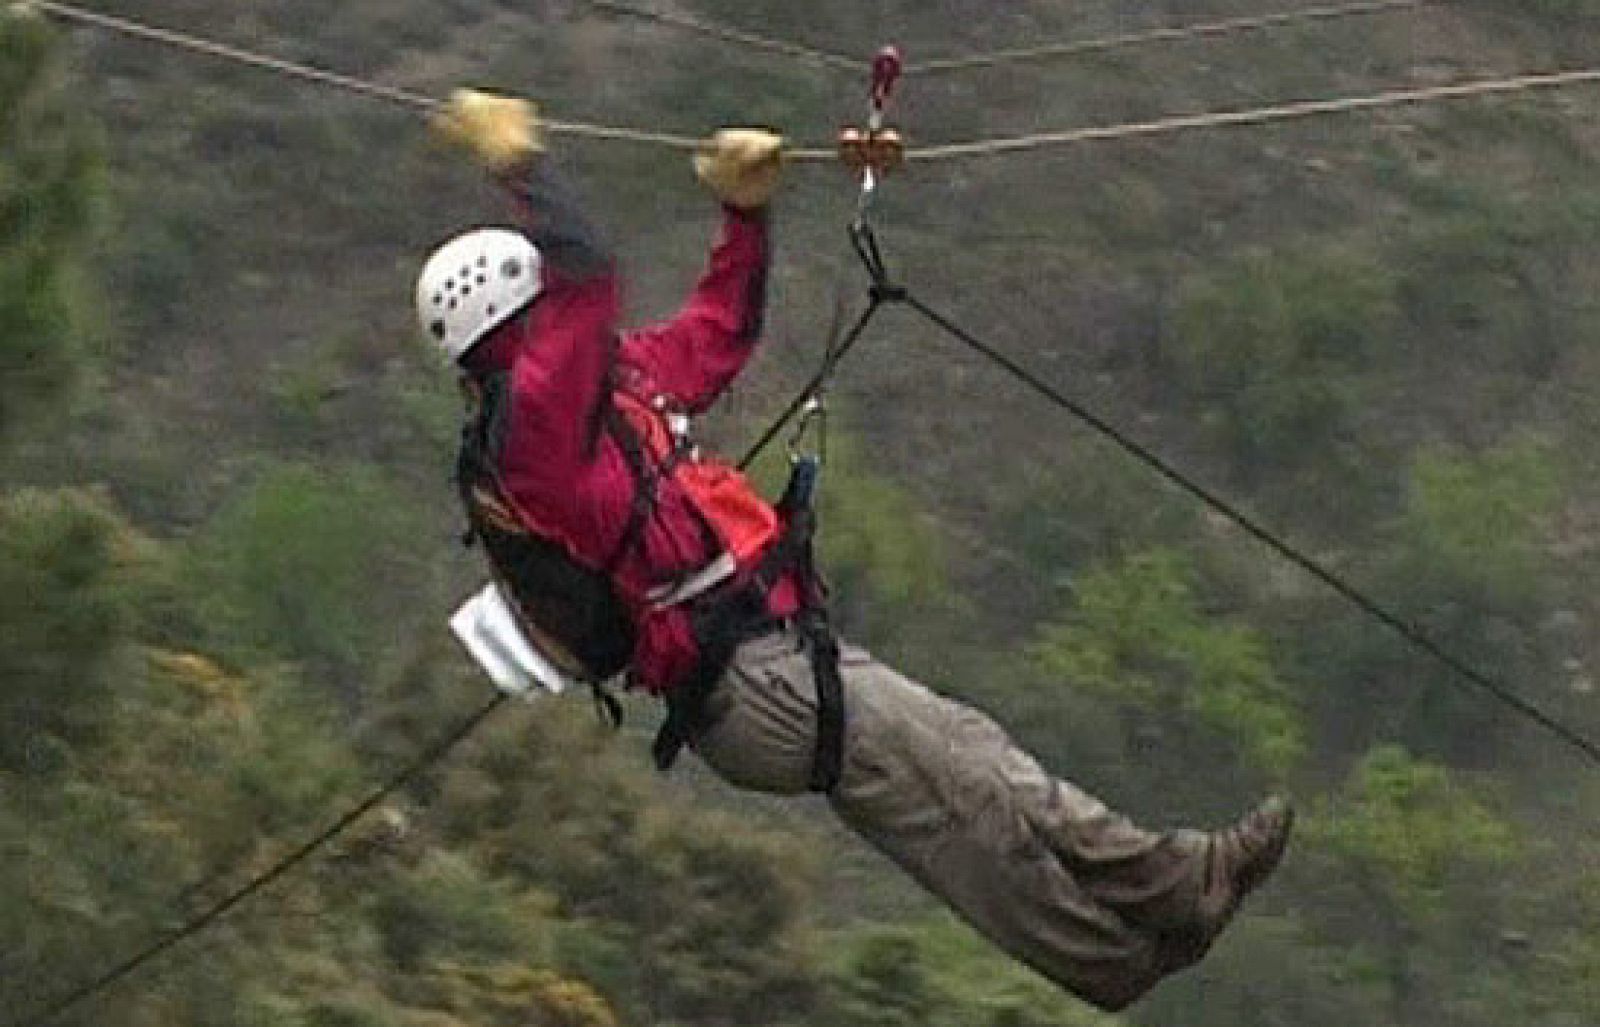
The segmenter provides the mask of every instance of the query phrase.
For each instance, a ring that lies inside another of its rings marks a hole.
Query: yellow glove
[[[491,171],[504,172],[528,161],[544,151],[541,125],[536,106],[527,100],[469,89],[457,89],[431,122],[435,132],[444,138],[469,150],[479,162]]]
[[[723,129],[704,142],[693,160],[697,175],[721,201],[735,207],[747,210],[766,206],[777,188],[782,160],[783,137],[767,131],[756,129]]]

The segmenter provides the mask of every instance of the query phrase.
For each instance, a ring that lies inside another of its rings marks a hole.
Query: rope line
[[[316,84],[332,87],[431,114],[443,106],[441,100],[404,88],[374,82],[121,17],[87,10],[53,0],[31,0],[31,7],[66,21],[107,30],[136,38],[228,60]],[[608,141],[620,141],[656,145],[692,153],[703,144],[698,138],[620,127],[541,118],[542,127],[553,134]],[[831,149],[797,148],[785,151],[787,159],[795,161],[833,160],[835,155]]]
[[[29,0],[26,5],[64,20],[100,28],[158,43],[193,51],[413,108],[430,111],[440,106],[440,101],[406,89],[385,85],[255,52],[176,31],[149,25],[123,17],[87,10],[53,0]]]
[[[1542,727],[1600,765],[1600,746],[1533,702],[1448,651],[1421,629],[1369,596],[1313,558],[1304,554],[1229,501],[1185,475],[1151,450],[993,346],[959,326],[912,295],[905,294],[902,300],[932,323],[1157,472],[1161,476],[1221,514],[1283,558],[1297,566],[1453,672],[1452,683],[1467,682]]]
[[[908,149],[908,158],[920,162],[1013,153],[1043,148],[1140,137],[1152,137],[1199,129],[1264,124],[1311,117],[1600,83],[1600,69],[1580,69],[1555,73],[1527,75],[1360,96],[1316,100],[1236,111],[1212,112],[1022,136]],[[439,109],[442,101],[403,88],[385,85],[110,15],[85,10],[54,0],[31,0],[35,8],[63,19],[250,65],[270,71],[429,112]],[[552,133],[605,141],[623,141],[660,146],[694,153],[703,143],[695,137],[570,121],[546,120],[543,125]],[[837,159],[834,148],[796,147],[785,150],[786,159],[795,162],[822,162]],[[593,3],[619,7],[611,0],[589,0]]]
[[[1229,36],[1297,24],[1327,22],[1411,10],[1437,4],[1444,0],[1366,0],[1340,5],[1330,5],[1183,25],[1178,25],[1034,47],[1009,49],[985,54],[927,60],[908,65],[905,75],[926,75],[1029,61],[1112,51],[1144,45]],[[729,42],[796,57],[837,69],[858,72],[869,71],[871,62],[708,22],[678,13],[643,8],[613,0],[588,0],[589,6],[616,15],[647,20]]]
[[[1169,117],[1155,120],[911,149],[907,157],[923,161],[1019,152],[1038,148],[1161,135],[1197,129],[1263,124],[1320,116],[1495,95],[1561,88],[1600,82],[1600,67],[1543,74],[1534,74],[1415,89],[1398,90],[1372,95],[1308,101],[1236,111],[1210,112]]]
[[[455,749],[504,703],[507,695],[498,692],[488,702],[449,733],[425,749],[409,764],[318,834],[302,844],[203,912],[164,934],[134,954],[35,1013],[11,1023],[13,1027],[42,1027],[96,994],[115,985],[167,951],[200,932],[292,870],[366,814]]]
[[[1411,10],[1434,5],[1442,0],[1368,0],[1364,2],[1280,12],[1257,16],[1240,17],[1212,22],[1170,26],[1103,37],[968,56],[924,61],[907,66],[906,75],[925,75],[1052,58],[1101,53],[1144,45],[1229,36],[1295,24],[1325,22]]]
[[[799,44],[773,39],[748,32],[705,22],[686,15],[637,7],[612,0],[588,0],[589,6],[609,13],[656,22],[732,43],[779,53],[838,69],[859,72],[871,70],[869,62],[839,54],[823,51]]]

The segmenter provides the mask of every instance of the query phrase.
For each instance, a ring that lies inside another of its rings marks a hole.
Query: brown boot
[[[1203,957],[1237,911],[1244,898],[1262,884],[1277,867],[1285,851],[1294,824],[1294,811],[1287,801],[1274,795],[1260,803],[1231,826],[1211,833],[1206,858],[1204,891],[1197,912],[1197,922],[1192,928],[1164,933],[1161,938],[1162,962],[1170,972],[1193,964]]]
[[[1231,826],[1212,835],[1211,870],[1214,881],[1219,875],[1230,882],[1233,894],[1229,916],[1242,899],[1264,882],[1277,867],[1288,844],[1294,821],[1294,810],[1284,798],[1273,796],[1264,800]]]

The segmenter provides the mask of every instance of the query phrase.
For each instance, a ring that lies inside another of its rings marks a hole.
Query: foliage
[[[1433,450],[1419,453],[1413,471],[1407,505],[1398,528],[1402,543],[1394,573],[1397,578],[1411,582],[1419,600],[1431,589],[1439,601],[1467,596],[1470,603],[1492,609],[1515,610],[1538,604],[1550,559],[1544,537],[1561,496],[1561,484],[1550,447],[1534,439],[1514,440],[1476,456]]]
[[[0,722],[8,726],[0,735],[0,770],[48,769],[67,757],[67,750],[98,735],[110,713],[130,612],[130,593],[123,579],[136,559],[136,545],[127,526],[97,497],[80,493],[54,493],[23,490],[0,497],[0,651]]]
[[[80,371],[79,359],[85,351],[88,300],[81,285],[82,250],[94,230],[100,184],[99,156],[92,127],[71,95],[55,55],[52,34],[40,19],[0,14],[0,445],[12,445],[23,422],[59,401]]]
[[[1462,875],[1494,870],[1505,865],[1515,854],[1511,829],[1456,782],[1445,768],[1413,760],[1404,750],[1388,746],[1369,753],[1352,775],[1346,795],[1307,831],[1327,858],[1358,864],[1366,871],[1361,876],[1401,915],[1420,921],[1439,915],[1448,885]]]
[[[413,604],[428,594],[431,575],[412,543],[424,530],[409,498],[380,472],[368,467],[321,468],[303,464],[267,467],[254,484],[219,511],[196,538],[193,549],[193,574],[207,589],[196,613],[219,644],[306,661],[314,673],[330,675],[347,690],[366,668],[402,646],[413,617],[427,611]]]
[[[1156,718],[1188,717],[1232,741],[1253,765],[1278,780],[1291,771],[1302,754],[1303,741],[1291,691],[1275,674],[1264,639],[1250,629],[1207,619],[1197,597],[1198,584],[1188,563],[1176,552],[1153,549],[1083,575],[1074,585],[1072,603],[1062,618],[1044,630],[1032,651],[1040,674],[1101,694]]]
[[[1562,489],[1553,453],[1541,441],[1521,438],[1474,455],[1436,448],[1417,453],[1405,495],[1405,506],[1372,556],[1374,591],[1418,629],[1472,665],[1505,681],[1540,681],[1554,672],[1537,638],[1538,624],[1559,597],[1550,582],[1555,569],[1548,540]],[[1394,639],[1344,609],[1319,624],[1322,638],[1309,640],[1324,687],[1318,693],[1319,721],[1348,734],[1350,747],[1362,748],[1384,738],[1450,754],[1473,767],[1493,765],[1512,731],[1502,714],[1469,692],[1451,670],[1433,664],[1419,665]]]
[[[1308,475],[1338,475],[1351,484],[1361,483],[1361,469],[1355,459],[1356,429],[1365,389],[1361,372],[1394,337],[1397,309],[1392,278],[1371,255],[1355,248],[1328,248],[1240,258],[1211,275],[1187,284],[1180,294],[1169,354],[1189,388],[1202,421],[1232,460],[1235,473],[1251,482],[1270,478],[1294,483]]]
[[[1334,906],[1324,916],[1323,927],[1343,942],[1369,935],[1376,926],[1371,977],[1384,988],[1393,1022],[1404,1023],[1415,1015],[1423,978],[1435,971],[1428,945],[1455,958],[1474,949],[1470,940],[1488,928],[1498,899],[1496,881],[1518,856],[1514,829],[1443,767],[1416,760],[1399,747],[1383,747],[1370,752],[1353,771],[1344,791],[1319,808],[1304,829],[1308,854],[1340,886],[1322,900]]]
[[[896,1027],[916,1025],[939,1027],[1115,1027],[1123,1020],[1094,1012],[1069,999],[1046,980],[995,953],[981,938],[952,918],[943,915],[903,926],[855,929],[841,936],[832,961],[830,1022],[846,1027]]]

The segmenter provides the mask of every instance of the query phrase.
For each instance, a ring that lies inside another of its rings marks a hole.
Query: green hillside
[[[901,667],[994,713],[1049,765],[1144,821],[1220,823],[1268,788],[1288,788],[1305,813],[1286,867],[1206,961],[1116,1020],[1098,1016],[988,949],[808,800],[795,805],[729,794],[697,765],[656,776],[645,751],[658,713],[641,699],[615,739],[582,701],[503,708],[470,742],[252,902],[60,1020],[83,1027],[776,1025],[1066,1027],[1573,1027],[1600,1022],[1600,770],[1105,440],[904,309],[885,312],[838,378],[822,541],[845,631]],[[447,614],[482,579],[449,484],[460,405],[453,382],[412,326],[411,281],[427,249],[460,227],[504,219],[498,196],[406,108],[121,35],[12,13],[0,16],[0,919],[0,1023],[19,1023],[265,870],[482,705],[490,692],[445,632]],[[1600,258],[1600,85],[938,161],[913,161],[884,188],[876,218],[894,275],[918,294],[1478,669],[1590,738],[1600,738]],[[771,124],[808,147],[865,118],[866,76],[571,2],[128,0],[105,11],[437,97],[465,83],[528,95],[554,119],[696,136],[722,124]],[[913,147],[1600,66],[1600,2],[1456,0],[1393,12],[904,78],[893,114]],[[1265,0],[1077,2],[677,0],[660,9],[864,59],[886,41],[928,59],[1282,11]],[[865,302],[867,282],[846,243],[855,185],[839,167],[807,163],[788,170],[767,346],[706,429],[737,453],[815,366],[838,301]],[[621,254],[637,319],[669,311],[697,274],[717,218],[678,152],[556,135],[550,156],[574,173]]]

